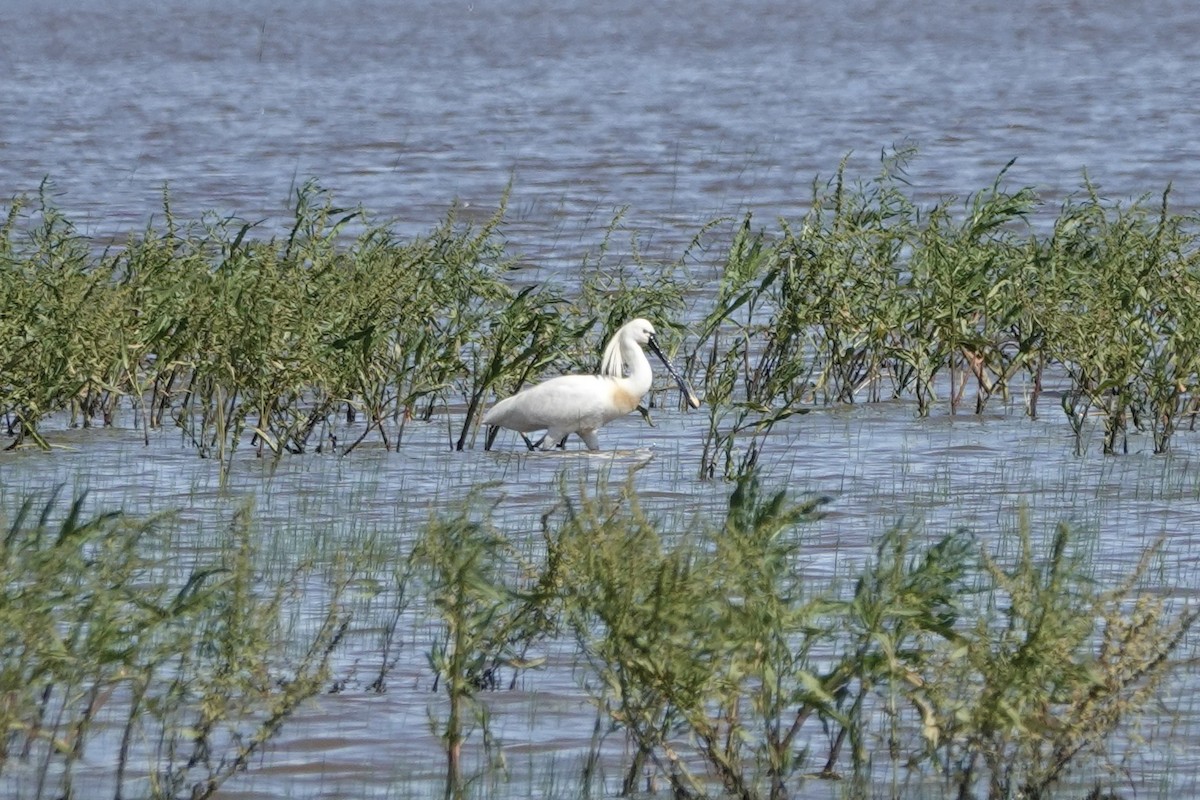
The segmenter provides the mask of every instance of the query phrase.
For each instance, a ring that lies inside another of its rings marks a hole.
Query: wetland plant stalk
[[[1200,229],[1196,217],[1170,210],[1170,189],[1123,204],[1105,201],[1089,181],[1040,226],[1030,220],[1043,209],[1032,188],[1008,188],[1009,164],[986,189],[921,208],[913,199],[904,174],[912,149],[884,152],[878,175],[856,182],[841,163],[831,181],[814,181],[809,211],[772,229],[754,226],[750,217],[709,222],[675,263],[648,262],[634,232],[624,255],[612,243],[624,216],[615,216],[598,250],[585,256],[579,276],[564,283],[526,281],[502,238],[506,200],[481,226],[465,223],[455,208],[427,235],[404,240],[357,208],[340,207],[315,181],[300,186],[283,236],[272,236],[266,226],[208,214],[191,222],[176,220],[164,190],[164,222],[101,254],[53,205],[46,185],[35,199],[14,198],[0,229],[0,405],[12,447],[49,447],[42,424],[60,413],[72,425],[113,424],[121,401],[128,396],[145,444],[151,429],[171,419],[197,453],[228,473],[246,437],[261,457],[303,453],[316,430],[331,430],[354,449],[377,435],[384,448],[399,447],[410,420],[438,421],[454,450],[473,446],[479,414],[489,401],[551,374],[594,371],[595,338],[634,316],[648,316],[681,332],[688,376],[708,399],[708,418],[696,474],[735,481],[761,463],[775,432],[815,405],[894,399],[914,401],[917,414],[984,412],[1023,375],[1032,383],[1026,412],[1033,417],[1049,380],[1073,399],[1062,407],[1079,453],[1086,451],[1082,421],[1095,414],[1105,455],[1126,452],[1137,433],[1148,432],[1155,453],[1169,452],[1200,388]],[[694,277],[680,268],[687,259],[708,260],[709,239],[726,236],[710,273]],[[345,408],[365,429],[339,435],[338,410]]]
[[[252,549],[244,546],[227,549],[224,564],[200,566],[188,574],[150,555],[169,522],[166,518],[139,521],[112,512],[87,516],[82,495],[62,511],[54,497],[45,502],[39,519],[32,519],[34,498],[27,499],[9,526],[0,551],[0,691],[7,700],[0,709],[0,722],[9,733],[4,746],[21,752],[21,759],[0,759],[0,779],[7,783],[23,773],[34,776],[33,797],[67,796],[104,765],[111,765],[115,798],[128,795],[131,762],[146,757],[151,797],[209,796],[269,741],[298,705],[321,689],[332,653],[345,629],[340,600],[347,584],[335,583],[321,627],[307,639],[307,651],[296,660],[281,652],[279,630],[283,599],[291,596],[304,574],[288,576],[264,599],[242,581],[251,577],[260,589],[271,581],[258,569]],[[96,733],[100,710],[109,708],[123,721],[117,743]],[[244,517],[227,532],[247,541]],[[230,628],[229,620],[251,621]]]

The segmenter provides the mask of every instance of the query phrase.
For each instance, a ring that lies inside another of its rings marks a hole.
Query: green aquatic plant
[[[562,483],[558,502],[538,518],[511,518],[487,485],[445,503],[412,540],[396,529],[353,537],[354,546],[319,535],[297,551],[269,552],[244,508],[179,548],[180,520],[90,513],[85,497],[66,504],[34,498],[19,504],[0,539],[0,712],[0,787],[24,797],[70,796],[100,779],[114,796],[206,797],[257,764],[267,746],[319,690],[348,691],[356,668],[369,664],[371,693],[422,691],[406,681],[385,686],[400,649],[429,630],[425,654],[435,694],[420,694],[446,761],[444,792],[452,798],[493,790],[510,775],[487,693],[507,689],[552,651],[553,667],[576,676],[598,719],[575,792],[636,792],[665,784],[679,797],[789,798],[810,795],[812,781],[837,779],[846,797],[940,795],[968,798],[1055,797],[1079,777],[1101,779],[1141,752],[1168,711],[1158,706],[1179,674],[1194,661],[1196,608],[1168,588],[1186,562],[1168,557],[1160,539],[1125,573],[1099,575],[1094,543],[1062,524],[1041,535],[1026,518],[995,536],[959,529],[937,536],[914,526],[888,528],[861,548],[831,553],[827,535],[844,536],[838,507],[820,496],[800,500],[751,473],[736,483],[717,522],[650,514],[634,474],[620,486]],[[609,764],[619,771],[619,784],[595,786]],[[334,661],[352,636],[352,662]],[[524,675],[535,697],[538,672]]]
[[[706,400],[707,422],[696,473],[733,480],[757,467],[770,443],[813,406],[894,400],[915,403],[916,414],[986,412],[995,397],[1008,404],[1021,380],[1030,417],[1048,384],[1057,392],[1081,455],[1091,419],[1100,421],[1104,453],[1124,452],[1130,433],[1147,433],[1154,451],[1163,454],[1197,409],[1200,339],[1197,219],[1169,209],[1169,190],[1157,201],[1109,202],[1090,183],[1047,221],[1033,189],[1008,187],[1008,166],[982,191],[921,206],[905,181],[912,148],[885,150],[877,176],[856,182],[843,161],[828,182],[814,181],[809,209],[801,218],[759,228],[750,218],[706,223],[679,255],[646,252],[643,238],[618,212],[576,270],[532,274],[505,238],[506,200],[479,222],[454,209],[426,235],[407,238],[310,181],[297,189],[284,230],[210,213],[188,222],[176,219],[165,191],[161,218],[123,244],[100,251],[55,207],[49,183],[36,200],[13,199],[0,231],[0,407],[12,447],[49,447],[43,423],[56,416],[72,425],[119,425],[127,407],[145,443],[156,429],[174,426],[184,443],[227,473],[239,453],[272,460],[316,450],[347,454],[370,441],[395,450],[412,422],[437,422],[452,449],[473,447],[483,409],[495,399],[555,373],[594,371],[597,342],[631,317],[645,316],[673,335],[664,339],[684,356],[685,373]],[[662,403],[660,390],[651,392],[649,407]]]
[[[1060,275],[1055,284],[1060,311],[1047,340],[1055,359],[1071,377],[1070,397],[1063,402],[1078,440],[1082,432],[1077,421],[1093,410],[1103,417],[1103,451],[1108,454],[1126,450],[1130,428],[1151,430],[1155,453],[1167,452],[1179,422],[1191,406],[1200,368],[1192,338],[1198,326],[1194,302],[1198,289],[1197,258],[1199,238],[1187,225],[1192,221],[1168,213],[1168,189],[1156,210],[1140,200],[1127,207],[1108,207],[1089,185],[1086,198],[1066,204],[1047,246],[1047,261]]]
[[[679,532],[644,514],[631,487],[563,498],[547,530],[547,547],[559,565],[562,614],[588,667],[583,684],[603,717],[630,741],[621,794],[663,781],[680,797],[784,798],[802,795],[805,780],[843,777],[849,797],[873,796],[882,774],[891,774],[894,789],[933,774],[958,798],[1048,797],[1071,772],[1103,768],[1114,737],[1150,713],[1155,693],[1185,664],[1180,657],[1198,613],[1141,589],[1157,552],[1153,548],[1130,574],[1108,588],[1093,584],[1069,528],[1060,525],[1045,549],[1035,544],[1027,526],[1020,528],[1017,558],[1010,563],[986,549],[965,529],[931,540],[910,528],[893,528],[878,539],[870,558],[831,582],[801,579],[805,548],[796,528],[819,518],[826,501],[792,502],[747,475],[730,496],[727,518],[719,530]]]
[[[1000,187],[1008,166],[997,177],[991,189],[968,198],[965,218],[957,224],[944,203],[930,211],[917,237],[908,263],[910,276],[904,289],[906,314],[900,328],[904,337],[894,351],[897,359],[911,367],[920,415],[929,415],[935,398],[938,375],[944,370],[947,374],[950,414],[958,412],[968,383],[974,378],[976,390],[975,412],[981,414],[990,396],[1005,389],[1008,381],[1030,356],[1039,338],[1028,334],[1014,342],[1010,334],[1012,321],[1021,319],[1027,300],[1009,291],[1012,280],[1036,277],[1022,269],[1027,250],[1014,240],[1014,225],[1023,222],[1037,201],[1032,189],[1025,188],[1011,194]]]
[[[727,480],[753,472],[765,441],[775,426],[795,414],[808,411],[804,404],[813,367],[808,357],[806,328],[781,324],[776,286],[787,279],[776,246],[760,231],[754,231],[748,216],[738,228],[723,267],[715,305],[699,326],[698,336],[686,360],[689,374],[703,370],[699,377],[708,410],[708,424],[700,459],[700,478],[714,478],[719,462],[723,465],[722,474]]]
[[[905,297],[901,291],[905,255],[911,248],[918,211],[902,190],[907,163],[914,153],[907,147],[883,154],[880,173],[869,182],[848,186],[844,159],[828,184],[814,182],[810,212],[797,224],[782,222],[781,260],[787,265],[779,289],[777,328],[776,338],[792,337],[804,343],[797,351],[812,353],[811,397],[815,403],[855,403],[861,396],[870,401],[882,399],[886,382],[892,382],[891,395],[902,393],[907,382],[892,359],[897,332],[904,324]]]
[[[304,701],[321,691],[329,675],[329,660],[347,625],[339,602],[346,581],[335,578],[323,613],[305,635],[286,641],[283,636],[292,589],[305,578],[305,567],[264,585],[252,542],[247,513],[239,514],[223,533],[217,556],[184,568],[159,555],[171,519],[137,520],[115,512],[88,515],[83,495],[62,508],[53,496],[39,508],[33,496],[26,498],[6,526],[0,548],[0,721],[6,733],[0,741],[0,781],[30,798],[75,796],[77,782],[97,780],[95,764],[110,764],[102,778],[117,798],[135,791],[150,798],[209,797],[231,777],[244,770]],[[102,720],[116,722],[120,743],[101,735]]]
[[[473,726],[478,725],[490,754],[493,741],[487,706],[479,700],[480,692],[500,687],[502,668],[525,669],[537,664],[526,656],[530,643],[548,633],[546,607],[552,597],[543,589],[552,582],[547,566],[521,563],[508,540],[492,525],[487,508],[477,509],[475,494],[454,511],[430,521],[411,553],[414,579],[426,596],[439,629],[426,657],[435,677],[434,690],[444,689],[447,704],[438,731],[446,756],[445,797],[449,800],[465,797],[468,783],[463,766],[463,747]]]
[[[1145,584],[1161,553],[1162,539],[1147,550],[1133,570],[1107,587],[1094,581],[1079,535],[1060,523],[1043,548],[1036,546],[1027,518],[1019,520],[1014,555],[981,551],[977,611],[973,624],[961,628],[953,647],[929,652],[922,694],[938,727],[928,744],[939,768],[958,797],[973,797],[982,784],[989,800],[1011,797],[1049,798],[1073,771],[1098,776],[1113,760],[1110,755],[1113,737],[1152,712],[1162,687],[1183,664],[1179,658],[1200,611],[1171,602]]]
[[[805,592],[794,568],[798,545],[791,528],[817,516],[822,500],[793,505],[781,493],[763,496],[754,480],[746,479],[731,498],[729,518],[711,550],[699,539],[672,539],[642,512],[627,487],[612,498],[588,497],[564,501],[555,547],[561,555],[565,580],[561,587],[565,614],[594,677],[587,684],[600,711],[633,741],[633,755],[626,768],[622,794],[634,793],[645,771],[668,782],[676,796],[699,798],[715,788],[739,798],[788,796],[786,788],[805,764],[797,755],[796,736],[806,720],[830,711],[832,698],[812,671],[809,646],[822,634],[821,601]]]
[[[94,266],[88,245],[72,224],[50,201],[51,186],[44,182],[37,207],[24,225],[25,202],[13,202],[4,224],[0,279],[5,288],[0,314],[0,410],[8,419],[8,430],[14,437],[10,447],[19,446],[27,440],[44,448],[46,444],[38,429],[40,423],[51,415],[70,409],[79,399],[100,391],[110,370],[103,362],[110,360],[114,329],[111,322],[117,291]]]

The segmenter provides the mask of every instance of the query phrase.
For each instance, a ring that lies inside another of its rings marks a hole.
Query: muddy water
[[[963,194],[984,187],[1012,157],[1011,183],[1039,187],[1050,206],[1079,187],[1084,169],[1108,197],[1124,198],[1173,186],[1179,207],[1200,207],[1200,13],[1189,3],[902,2],[855,0],[839,3],[608,2],[333,2],[264,0],[153,3],[147,0],[0,0],[0,198],[34,191],[48,177],[53,200],[97,243],[123,239],[158,213],[164,184],[181,218],[212,211],[279,226],[294,188],[310,178],[414,235],[428,230],[456,199],[472,214],[488,215],[511,183],[507,240],[533,264],[569,281],[580,247],[623,206],[645,249],[673,259],[705,220],[754,210],[761,221],[801,214],[814,176],[828,177],[848,152],[853,173],[871,176],[881,148],[908,141],[920,147],[909,176],[919,199]],[[836,497],[830,516],[809,534],[813,577],[837,576],[865,557],[873,537],[893,522],[912,522],[935,534],[961,524],[992,537],[1026,504],[1040,530],[1064,518],[1092,533],[1103,569],[1125,569],[1154,537],[1167,532],[1172,559],[1192,570],[1180,593],[1196,594],[1200,524],[1200,434],[1180,433],[1172,457],[1158,458],[1136,438],[1128,457],[1075,459],[1066,423],[1050,408],[1038,423],[1010,415],[917,421],[910,407],[889,405],[826,410],[793,419],[764,454],[772,479]],[[499,481],[505,525],[533,532],[560,479],[592,485],[641,465],[636,481],[651,509],[686,522],[720,507],[720,491],[694,480],[703,416],[661,413],[655,430],[630,417],[603,432],[606,455],[525,455],[502,439],[502,453],[448,451],[444,427],[416,428],[399,454],[363,448],[345,460],[322,455],[288,459],[274,471],[249,456],[235,466],[230,493],[220,491],[215,470],[168,432],[144,449],[130,430],[59,431],[54,452],[0,455],[0,500],[59,484],[90,491],[92,506],[144,512],[176,508],[203,525],[251,497],[265,535],[346,538],[370,529],[410,537],[430,510],[483,481]],[[340,665],[348,684],[290,724],[278,748],[225,792],[227,797],[425,796],[440,773],[426,716],[433,698],[422,649],[429,631],[412,630],[388,694],[371,696],[352,680],[354,659],[373,652],[365,637]],[[575,775],[595,722],[569,664],[553,659],[513,692],[489,697],[515,784],[501,791],[520,797],[543,789],[547,774]],[[1199,729],[1190,685],[1175,695],[1186,724],[1140,768],[1139,780],[1193,794]],[[624,744],[605,743],[612,764]]]

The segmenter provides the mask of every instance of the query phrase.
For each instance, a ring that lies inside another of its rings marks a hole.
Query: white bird
[[[483,417],[482,424],[514,430],[522,434],[542,430],[547,432],[537,444],[525,437],[531,449],[539,445],[547,451],[571,433],[576,433],[592,451],[600,449],[596,433],[601,426],[636,409],[652,383],[652,371],[642,347],[646,346],[661,359],[668,372],[678,384],[690,407],[699,408],[700,401],[667,360],[655,341],[655,329],[649,321],[639,318],[622,325],[605,347],[600,375],[566,375],[553,378],[523,390],[493,405]]]

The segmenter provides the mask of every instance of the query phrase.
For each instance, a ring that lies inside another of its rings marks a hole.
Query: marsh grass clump
[[[1113,740],[1155,717],[1158,693],[1185,662],[1180,656],[1198,612],[1148,591],[1144,583],[1157,549],[1114,586],[1097,586],[1069,528],[1060,525],[1043,550],[1025,524],[1016,531],[1016,556],[995,553],[963,529],[930,541],[911,529],[892,529],[880,538],[871,557],[838,580],[806,580],[803,528],[820,518],[825,499],[794,502],[747,476],[730,496],[727,518],[719,529],[682,532],[644,515],[630,489],[564,499],[546,534],[558,568],[562,616],[588,669],[582,682],[606,723],[630,742],[619,791],[625,796],[665,782],[676,797],[786,798],[804,795],[806,781],[842,777],[849,797],[873,797],[881,780],[899,787],[940,784],[948,797],[1049,798],[1074,774],[1096,776],[1138,747],[1136,737]]]
[[[906,165],[913,152],[905,148],[883,156],[880,172],[869,181],[851,184],[842,161],[833,179],[825,184],[814,181],[809,213],[796,225],[782,220],[777,255],[785,267],[778,286],[776,329],[798,341],[794,348],[812,359],[810,383],[800,394],[820,403],[853,403],[860,399],[875,401],[906,392],[909,380],[903,366],[893,361],[907,321],[901,288],[905,275],[904,260],[911,251],[920,219],[919,211],[904,192]]]
[[[806,410],[803,406],[814,364],[807,351],[807,330],[778,325],[780,303],[772,293],[784,270],[778,253],[761,232],[754,232],[747,217],[738,229],[727,256],[714,307],[701,324],[699,334],[686,362],[689,373],[699,373],[708,412],[708,426],[700,458],[700,478],[714,478],[719,463],[726,479],[754,471],[763,440],[777,423]],[[735,446],[743,442],[745,448],[739,453]]]
[[[77,797],[81,788],[103,786],[114,796],[209,798],[231,777],[246,769],[298,707],[324,687],[331,655],[346,627],[339,600],[343,586],[334,584],[328,605],[302,637],[285,638],[291,591],[303,571],[283,576],[273,585],[262,584],[245,514],[234,519],[212,557],[186,567],[158,555],[169,519],[136,520],[119,513],[86,514],[84,497],[77,497],[64,511],[52,497],[39,509],[34,498],[26,499],[6,527],[0,547],[0,710],[0,782],[13,797]]]
[[[112,326],[122,304],[120,291],[94,269],[88,242],[47,200],[48,186],[44,184],[40,207],[27,228],[21,224],[27,201],[16,201],[10,206],[0,236],[0,283],[4,288],[0,317],[0,410],[5,416],[13,447],[27,441],[46,447],[37,427],[45,417],[71,408],[81,398],[91,398],[91,407],[105,414],[117,397],[110,382],[113,346],[121,328]]]
[[[438,722],[438,734],[446,755],[445,798],[455,800],[465,797],[471,779],[464,774],[463,747],[471,730],[479,728],[488,758],[501,759],[490,726],[487,705],[480,700],[480,693],[501,688],[505,667],[517,671],[537,666],[538,660],[527,655],[532,644],[550,634],[554,627],[550,616],[556,572],[553,562],[529,563],[519,557],[508,538],[493,526],[488,507],[479,508],[479,494],[472,494],[457,511],[432,519],[410,553],[416,586],[424,592],[438,630],[426,657],[435,678],[434,691],[443,690],[446,698],[445,713]],[[491,768],[503,771],[502,760]]]
[[[622,794],[635,793],[646,773],[669,784],[676,796],[698,797],[716,789],[737,797],[780,796],[805,764],[796,737],[807,719],[831,711],[832,693],[812,667],[809,645],[820,636],[820,599],[805,592],[796,569],[798,543],[789,531],[798,521],[815,518],[822,500],[793,506],[782,493],[762,497],[757,485],[747,480],[735,493],[724,534],[710,542],[688,537],[670,537],[641,512],[629,494],[564,503],[564,521],[555,544],[564,564],[563,602],[567,619],[594,678],[587,683],[600,712],[631,739],[633,753],[622,781]]]
[[[580,759],[579,793],[637,793],[667,786],[676,797],[788,798],[805,796],[813,781],[838,779],[846,797],[950,795],[959,798],[1050,798],[1084,777],[1104,791],[1126,781],[1119,769],[1155,738],[1175,677],[1194,660],[1193,629],[1200,611],[1160,587],[1172,578],[1158,541],[1123,576],[1098,578],[1089,541],[1062,524],[1041,538],[1022,517],[1014,528],[984,539],[964,529],[932,537],[915,528],[887,529],[861,559],[844,560],[835,574],[813,578],[810,529],[833,522],[826,497],[797,500],[750,474],[738,481],[717,523],[654,518],[643,511],[632,481],[587,490],[563,483],[558,503],[537,520],[501,526],[487,485],[432,517],[412,542],[373,536],[361,541],[363,553],[311,562],[309,553],[263,558],[245,512],[186,559],[168,556],[171,519],[87,513],[85,502],[25,501],[4,529],[0,560],[0,786],[20,797],[70,797],[100,783],[114,796],[207,797],[255,763],[268,743],[316,692],[350,686],[330,665],[347,637],[355,637],[355,661],[380,664],[366,692],[408,691],[386,680],[415,625],[430,631],[425,654],[434,695],[422,689],[434,737],[445,757],[444,796],[458,799],[509,778],[504,750],[493,727],[488,693],[514,689],[517,676],[541,667],[549,650],[563,655],[598,715],[590,752]],[[620,780],[596,786],[615,757]],[[377,587],[368,604],[348,594],[369,585]]]
[[[957,221],[950,200],[925,212],[902,192],[909,150],[886,154],[880,175],[864,184],[848,185],[843,162],[832,182],[814,185],[810,212],[797,224],[782,221],[778,235],[752,228],[748,217],[734,233],[711,308],[700,327],[688,363],[709,397],[709,426],[701,459],[701,476],[733,478],[753,470],[774,426],[817,405],[912,397],[922,417],[930,414],[943,387],[949,386],[949,413],[958,411],[970,383],[975,384],[975,413],[982,413],[990,396],[1007,393],[1010,379],[1034,359],[1042,337],[1020,324],[1029,318],[1028,303],[1014,302],[1014,292],[1036,292],[1015,279],[1028,251],[1013,229],[1036,205],[1031,189],[1009,194],[1001,188],[1003,170],[991,188],[968,199],[966,219]]]
[[[128,402],[147,442],[152,429],[172,423],[201,456],[216,460],[225,471],[241,447],[252,446],[258,456],[275,458],[330,446],[346,454],[373,434],[388,449],[399,446],[406,423],[465,405],[449,444],[464,447],[490,394],[537,374],[586,329],[559,312],[563,299],[539,287],[515,287],[504,277],[512,266],[496,236],[504,208],[477,228],[460,222],[454,212],[426,237],[401,242],[387,226],[372,222],[361,209],[339,207],[316,183],[298,189],[292,223],[284,237],[270,237],[259,225],[209,215],[195,222],[177,221],[164,194],[163,224],[132,238],[125,247],[96,256],[45,194],[32,212],[22,199],[11,204],[0,238],[0,276],[6,288],[0,315],[0,405],[15,447],[28,441],[46,447],[38,425],[53,414],[69,410],[73,424],[112,424],[122,402]],[[335,423],[341,412],[362,426],[348,442]]]
[[[0,406],[12,447],[47,446],[42,424],[59,414],[75,425],[114,424],[126,407],[146,443],[155,429],[174,426],[185,444],[226,471],[246,447],[264,459],[328,449],[343,455],[370,441],[393,451],[413,421],[438,422],[449,450],[473,447],[483,411],[491,402],[552,374],[594,371],[601,342],[628,319],[642,315],[676,334],[667,341],[685,357],[685,373],[705,398],[707,417],[697,474],[733,480],[754,470],[783,424],[817,406],[895,400],[914,403],[917,415],[986,413],[1020,393],[1032,418],[1047,384],[1057,393],[1080,455],[1097,419],[1104,454],[1126,451],[1130,434],[1148,432],[1154,453],[1167,452],[1178,431],[1194,427],[1200,371],[1200,232],[1196,217],[1172,212],[1168,192],[1122,204],[1105,200],[1089,181],[1050,218],[1032,187],[1009,187],[1010,161],[983,190],[922,206],[913,200],[906,174],[911,148],[883,152],[879,174],[856,182],[843,161],[829,181],[814,181],[809,209],[801,218],[758,227],[750,217],[705,224],[677,258],[649,258],[619,212],[577,270],[550,279],[529,278],[503,236],[507,194],[491,218],[465,222],[454,208],[429,234],[406,240],[359,208],[341,206],[314,181],[299,187],[285,231],[209,214],[193,221],[176,220],[165,192],[161,221],[100,254],[54,206],[48,185],[34,202],[17,197],[8,208],[0,233]],[[629,232],[628,253],[617,253],[614,238]]]
[[[985,788],[987,798],[1049,798],[1073,772],[1091,776],[1119,775],[1122,754],[1113,749],[1114,735],[1123,730],[1130,734],[1126,747],[1136,747],[1137,737],[1131,734],[1145,716],[1153,714],[1165,685],[1184,662],[1178,657],[1200,612],[1171,600],[1145,582],[1160,557],[1162,539],[1148,549],[1133,570],[1110,586],[1100,585],[1092,576],[1076,534],[1059,524],[1042,552],[1035,545],[1024,517],[1014,535],[1016,553],[1006,557],[987,552],[979,553],[984,605],[971,628],[958,639],[956,648],[935,653],[924,693],[941,722],[931,748],[946,779],[960,798],[974,796]]]
[[[1061,403],[1076,435],[1076,450],[1082,450],[1082,426],[1089,412],[1102,416],[1104,453],[1125,451],[1130,430],[1150,430],[1155,453],[1165,453],[1184,416],[1194,412],[1198,359],[1194,336],[1200,330],[1195,301],[1199,291],[1197,236],[1191,220],[1169,213],[1169,188],[1155,208],[1144,198],[1126,207],[1106,208],[1089,184],[1085,198],[1066,204],[1043,254],[1046,268],[1054,271],[1060,312],[1051,322],[1047,344],[1052,357],[1070,376],[1070,390]]]
[[[828,184],[815,184],[810,210],[799,222],[781,221],[779,232],[752,228],[748,218],[734,232],[709,305],[695,331],[687,363],[691,379],[705,388],[710,420],[700,460],[700,476],[734,478],[754,468],[773,426],[817,405],[898,399],[915,401],[918,416],[928,416],[941,405],[951,414],[960,413],[970,400],[975,415],[985,413],[994,397],[1007,401],[1022,380],[1028,416],[1036,416],[1045,381],[1053,381],[1082,454],[1089,417],[1101,420],[1104,453],[1124,452],[1130,431],[1149,432],[1155,453],[1166,452],[1181,423],[1195,415],[1195,388],[1200,382],[1200,328],[1195,318],[1200,240],[1196,218],[1170,212],[1167,190],[1156,205],[1144,197],[1126,205],[1105,201],[1090,183],[1062,206],[1049,235],[1038,234],[1034,217],[1041,204],[1032,188],[1009,189],[1005,184],[1011,161],[986,190],[922,208],[906,192],[905,166],[912,153],[903,149],[886,154],[878,177],[852,186],[842,166]]]
[[[1030,302],[1016,293],[1038,291],[1027,282],[1038,277],[1021,271],[1028,253],[1022,233],[1026,218],[1035,207],[1036,197],[1028,187],[1011,194],[1000,185],[1010,164],[999,174],[991,188],[968,198],[963,220],[955,220],[948,203],[932,208],[919,230],[909,266],[910,277],[903,287],[901,337],[894,350],[897,361],[911,369],[912,386],[921,416],[929,415],[936,397],[939,373],[945,369],[950,414],[958,413],[969,383],[975,386],[975,413],[983,413],[989,399],[998,392],[1006,393],[1009,380],[1033,356],[1032,348],[1041,342],[1036,332],[1018,328]]]

